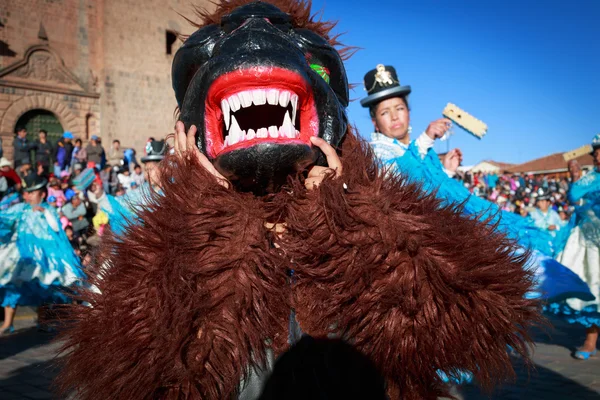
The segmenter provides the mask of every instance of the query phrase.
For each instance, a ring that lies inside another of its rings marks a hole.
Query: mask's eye
[[[330,73],[329,69],[323,66],[316,64],[310,64],[311,69],[313,70],[323,78],[328,85],[330,82]]]
[[[327,84],[330,84],[330,70],[326,67],[323,64],[320,60],[311,53],[306,53],[306,59],[311,69],[324,79]]]

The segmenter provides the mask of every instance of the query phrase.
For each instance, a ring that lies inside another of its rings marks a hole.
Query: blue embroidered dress
[[[62,289],[79,284],[84,277],[79,261],[60,225],[59,218],[55,210],[45,203],[39,205],[44,211],[35,210],[29,204],[21,203],[0,212],[0,296],[3,306],[15,307],[19,305],[38,305],[47,301],[64,301],[68,298],[63,294]]]
[[[588,284],[595,299],[570,299],[563,303],[553,305],[552,311],[565,317],[568,322],[581,324],[586,327],[600,326],[600,172],[594,170],[571,185],[568,194],[569,201],[575,205],[575,226],[571,231],[563,251],[557,259],[568,267]]]
[[[536,250],[530,266],[536,269],[539,293],[531,295],[541,296],[549,302],[558,301],[573,297],[589,300],[592,296],[589,289],[575,274],[552,258],[556,254],[553,238],[546,230],[536,227],[531,219],[523,218],[517,214],[501,211],[497,205],[473,195],[459,181],[449,178],[433,148],[434,141],[424,133],[418,138],[407,145],[378,133],[373,133],[370,143],[382,164],[402,173],[411,181],[421,184],[425,192],[434,193],[447,204],[464,204],[463,212],[468,215],[476,215],[482,219],[490,218],[491,223],[497,224],[498,229],[517,241],[525,248]]]

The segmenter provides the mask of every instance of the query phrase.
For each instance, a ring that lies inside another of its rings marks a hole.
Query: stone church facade
[[[134,147],[140,154],[148,137],[161,138],[173,130],[176,103],[171,85],[171,65],[174,54],[181,43],[175,33],[188,34],[194,30],[180,14],[193,18],[193,6],[203,6],[202,1],[182,0],[9,0],[0,9],[0,133],[5,157],[12,161],[12,143],[17,127],[26,126],[31,139],[36,139],[39,128],[48,130],[51,141],[56,141],[63,131],[70,131],[85,142],[93,135],[101,136],[104,147],[108,148],[113,139],[119,139],[124,147]]]

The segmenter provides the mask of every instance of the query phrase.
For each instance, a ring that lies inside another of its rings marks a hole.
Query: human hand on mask
[[[438,139],[444,136],[444,135],[450,128],[452,123],[449,119],[445,118],[441,118],[430,123],[425,133],[433,140]]]
[[[449,151],[445,156],[443,161],[443,165],[445,169],[454,173],[456,172],[461,163],[463,158],[461,150],[456,148]]]
[[[335,172],[335,177],[340,177],[342,173],[342,163],[336,151],[332,146],[322,139],[318,137],[311,137],[312,144],[318,147],[326,156],[328,167],[314,166],[311,168],[305,181],[305,187],[309,190],[316,188],[323,180],[325,176],[333,171]]]
[[[219,184],[227,188],[230,186],[229,181],[220,173],[216,169],[204,154],[201,153],[195,143],[195,136],[197,129],[195,125],[191,126],[187,134],[186,135],[184,123],[179,120],[176,124],[176,130],[174,140],[174,148],[175,152],[178,156],[182,156],[187,153],[189,157],[189,153],[197,158],[202,166],[211,174],[216,178]]]

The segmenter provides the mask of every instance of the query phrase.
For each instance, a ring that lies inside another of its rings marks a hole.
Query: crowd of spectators
[[[94,193],[97,185],[101,184],[105,193],[121,196],[143,184],[145,179],[141,166],[137,163],[134,149],[122,149],[119,140],[114,140],[108,150],[104,148],[101,139],[97,136],[92,136],[86,145],[70,132],[64,132],[61,138],[55,143],[49,142],[46,130],[40,130],[35,141],[28,140],[26,129],[22,128],[17,131],[13,146],[14,159],[12,162],[0,154],[0,211],[21,201],[22,190],[26,184],[25,177],[30,174],[36,174],[44,177],[48,180],[46,200],[48,204],[56,209],[60,217],[61,224],[75,251],[82,259],[84,265],[89,262],[89,249],[98,243],[104,227],[108,222],[108,218],[98,207]],[[92,168],[97,178],[88,190],[80,190],[74,182],[79,175]]]
[[[455,179],[462,181],[464,185],[474,195],[485,199],[498,205],[502,210],[519,214],[524,217],[528,217],[536,209],[541,207],[537,200],[541,198],[548,199],[548,210],[556,212],[560,218],[561,224],[566,225],[570,219],[574,209],[574,205],[569,203],[567,193],[572,179],[567,177],[555,178],[550,178],[546,176],[536,176],[532,174],[494,173],[471,172],[467,171],[456,175]],[[541,208],[547,208],[543,204]]]

